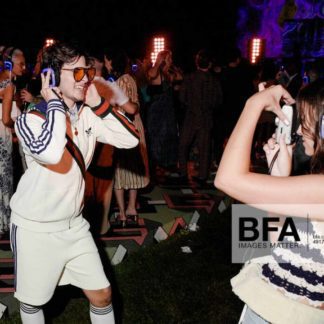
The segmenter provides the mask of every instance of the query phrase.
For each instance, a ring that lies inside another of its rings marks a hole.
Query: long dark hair
[[[314,153],[311,160],[311,173],[318,174],[324,174],[324,136],[322,129],[324,130],[324,125],[322,126],[322,122],[324,114],[324,80],[317,80],[307,86],[300,91],[297,98],[297,106],[299,114],[302,129],[304,134],[309,136],[314,139]]]
[[[111,48],[109,49],[105,49],[104,54],[104,55],[107,59],[112,61],[112,73],[116,79],[117,79],[124,74],[128,72],[129,66],[129,59],[126,53],[123,49],[115,48]]]

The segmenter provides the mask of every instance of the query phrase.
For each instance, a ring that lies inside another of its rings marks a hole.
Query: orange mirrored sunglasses
[[[62,68],[62,70],[71,71],[73,71],[73,75],[76,82],[80,82],[84,77],[86,75],[87,75],[88,81],[92,81],[94,78],[96,73],[96,69],[94,67],[86,68],[80,67],[76,67],[78,68],[70,69]]]

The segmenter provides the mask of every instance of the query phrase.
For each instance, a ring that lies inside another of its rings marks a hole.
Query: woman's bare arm
[[[247,101],[239,120],[226,146],[215,180],[215,186],[237,200],[251,205],[262,204],[261,208],[267,211],[304,217],[308,216],[314,218],[324,220],[324,175],[310,175],[291,177],[274,177],[267,175],[254,173],[250,171],[250,156],[254,131],[259,118],[264,109],[272,111],[284,120],[279,103],[282,97],[289,104],[293,103],[293,100],[284,88],[280,86],[276,86],[257,93]]]
[[[14,92],[15,88],[13,84],[9,84],[5,89],[3,94],[2,107],[2,120],[4,125],[9,128],[13,128],[14,124],[14,122],[11,117],[12,104],[14,97]]]

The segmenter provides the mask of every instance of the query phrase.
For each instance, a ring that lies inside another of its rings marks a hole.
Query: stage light
[[[157,57],[158,53],[164,50],[165,48],[165,38],[163,37],[154,37],[153,40],[153,52],[151,52],[151,60],[153,65],[154,65]]]
[[[45,45],[43,46],[47,47],[52,46],[55,42],[55,40],[51,38],[47,38],[45,41]]]
[[[264,39],[257,38],[253,38],[249,40],[249,48],[248,53],[249,51],[249,58],[251,63],[254,64],[258,62],[263,58],[265,51],[265,43]]]

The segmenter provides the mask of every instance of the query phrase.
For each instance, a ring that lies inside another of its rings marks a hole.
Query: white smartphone
[[[289,125],[287,125],[277,117],[275,120],[275,122],[277,126],[275,134],[276,136],[276,142],[279,143],[279,140],[282,135],[285,134],[285,140],[286,144],[291,144],[292,142],[292,137],[293,117],[293,107],[288,105],[284,105],[282,108],[282,112],[286,115],[286,119],[289,121]]]

